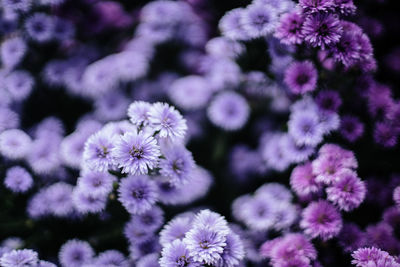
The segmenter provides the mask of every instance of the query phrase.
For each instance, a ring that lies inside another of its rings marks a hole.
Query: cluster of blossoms
[[[400,70],[400,47],[391,48],[384,36],[398,36],[396,20],[370,18],[368,5],[387,8],[378,14],[391,13],[389,0],[370,0],[357,6],[352,0],[260,0],[237,1],[167,0],[125,2],[116,0],[0,0],[0,179],[0,263],[1,267],[129,267],[160,267],[323,266],[400,267],[400,181],[396,147],[400,133],[400,103],[395,88]],[[236,222],[228,224],[229,210]]]

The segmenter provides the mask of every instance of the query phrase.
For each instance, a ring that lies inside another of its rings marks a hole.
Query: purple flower
[[[294,163],[298,163],[303,162],[309,158],[315,151],[314,147],[310,145],[298,145],[292,137],[288,135],[287,135],[282,138],[282,139],[284,150],[285,150],[289,160]]]
[[[113,166],[114,162],[112,152],[114,148],[115,139],[111,135],[110,133],[102,130],[89,137],[84,146],[84,150],[82,156],[84,166],[86,166],[90,169],[95,171],[104,172],[108,171],[109,168]]]
[[[180,216],[173,219],[164,226],[160,233],[160,244],[165,247],[166,246],[171,243],[175,240],[183,240],[183,237],[184,239],[186,233],[191,229],[193,219],[189,216]]]
[[[19,166],[15,166],[13,167],[8,169],[6,173],[6,176],[4,182],[5,186],[14,192],[18,193],[21,192],[25,192],[31,188],[33,184],[33,180],[32,177],[28,171],[27,171],[23,168]]]
[[[31,266],[35,266],[38,262],[38,256],[37,252],[34,251],[29,249],[23,249],[21,250],[13,250],[9,252],[3,254],[0,258],[0,265],[4,267],[18,267]]]
[[[366,187],[364,183],[359,179],[356,173],[350,170],[346,169],[338,173],[338,177],[333,184],[329,186],[326,190],[327,194],[327,199],[337,205],[340,209],[348,212],[356,208],[361,204],[365,197],[366,193]]]
[[[350,115],[345,115],[341,117],[340,134],[350,142],[354,142],[362,136],[364,132],[364,124],[360,121],[358,117]]]
[[[348,15],[354,14],[356,10],[356,6],[354,4],[353,0],[334,0],[335,5],[335,9],[338,10],[341,14]]]
[[[240,95],[234,92],[228,91],[219,94],[213,99],[210,105],[207,110],[208,117],[212,123],[228,131],[232,131],[241,129],[245,124],[249,116],[250,110],[249,106],[246,100]]]
[[[162,210],[162,209],[157,206],[154,206],[150,209],[145,211],[144,213],[136,215],[132,215],[131,222],[134,226],[135,227],[139,228],[144,229],[149,232],[153,232],[160,228],[164,222],[164,214]]]
[[[165,103],[158,102],[154,104],[149,112],[149,119],[150,123],[154,130],[158,132],[158,136],[162,138],[168,138],[174,140],[179,139],[183,139],[187,130],[186,120],[182,116],[175,108]]]
[[[194,261],[192,257],[190,256],[190,252],[187,244],[180,240],[176,240],[164,247],[161,253],[161,257],[159,261],[160,266],[163,267],[175,267],[182,266],[195,267],[199,266],[199,263],[195,262]]]
[[[304,13],[317,13],[330,11],[334,6],[334,0],[300,0],[299,3],[300,7],[302,8]]]
[[[92,248],[89,243],[77,239],[73,239],[68,241],[60,248],[59,257],[60,264],[64,267],[79,267],[87,263],[91,262],[94,256],[94,252]]]
[[[47,201],[48,201],[47,205],[49,205],[49,211],[54,215],[58,217],[64,217],[70,214],[73,210],[72,194],[73,188],[72,186],[63,182],[58,182],[48,187],[45,192]]]
[[[321,186],[320,184],[316,182],[316,177],[312,172],[312,166],[310,162],[308,162],[303,165],[300,165],[294,168],[290,177],[290,184],[293,191],[299,196],[307,196],[313,193],[317,193],[320,190]]]
[[[250,37],[254,38],[263,37],[267,36],[273,32],[275,28],[277,23],[278,18],[277,13],[279,12],[272,7],[267,5],[256,4],[248,5],[241,15],[241,23],[243,28],[247,33]]]
[[[149,124],[149,113],[152,107],[153,106],[149,103],[144,101],[133,101],[135,102],[131,103],[128,109],[128,116],[131,122],[135,125],[139,127],[141,126],[145,126]]]
[[[74,206],[75,209],[79,212],[83,214],[90,213],[98,213],[104,210],[106,206],[107,199],[107,195],[100,193],[87,191],[87,189],[83,187],[77,187],[73,190],[72,195],[72,202]]]
[[[60,145],[60,156],[62,160],[65,165],[72,168],[79,169],[82,165],[85,167],[89,166],[95,168],[89,163],[92,161],[88,160],[82,164],[82,159],[85,146],[86,140],[87,142],[88,137],[86,133],[78,132],[74,132],[63,139]],[[95,139],[92,135],[91,139]],[[89,154],[89,149],[86,154]]]
[[[303,25],[303,33],[305,41],[314,47],[320,46],[323,49],[332,45],[339,42],[340,38],[342,34],[342,26],[339,19],[336,15],[327,13],[317,13],[307,17]]]
[[[117,120],[125,118],[126,112],[127,107],[128,109],[129,101],[126,96],[122,93],[111,91],[113,92],[108,92],[101,96],[96,99],[95,106],[96,107],[95,111],[95,115],[100,121],[104,121]]]
[[[8,68],[13,68],[20,63],[25,55],[27,50],[27,46],[25,41],[20,37],[14,37],[4,41],[1,45],[0,50],[0,55],[1,61],[4,66]]]
[[[159,258],[159,257],[158,253],[151,253],[153,254],[149,254],[142,257],[136,262],[136,267],[160,267],[159,262],[158,264]]]
[[[313,238],[319,237],[323,240],[328,240],[338,235],[342,227],[342,219],[340,214],[333,205],[326,201],[320,200],[320,201],[311,203],[303,210],[300,225],[304,230],[304,233],[308,235]]]
[[[124,255],[120,252],[116,250],[108,250],[101,253],[97,256],[95,261],[95,265],[100,266],[110,266],[129,267],[129,264]]]
[[[201,76],[189,75],[174,81],[168,91],[168,94],[171,99],[177,106],[182,108],[186,110],[194,110],[204,108],[207,104],[212,94],[211,88],[206,79]]]
[[[219,28],[222,34],[228,38],[235,40],[247,40],[250,38],[249,35],[242,25],[241,21],[243,14],[243,13],[247,11],[243,8],[237,8],[229,11],[220,19],[219,24]]]
[[[24,71],[15,71],[7,75],[7,76],[5,80],[5,87],[10,94],[10,95],[14,100],[19,101],[26,99],[28,97],[32,90],[34,85],[34,80],[33,78],[28,72]]]
[[[226,245],[226,233],[221,233],[216,229],[212,227],[204,227],[198,226],[193,228],[188,232],[187,232],[183,241],[189,251],[189,255],[193,258],[194,261],[199,262],[210,265],[215,264],[221,259],[221,255]],[[178,240],[176,242],[183,242]]]
[[[255,192],[256,197],[262,197],[271,198],[279,202],[289,202],[292,200],[293,196],[289,189],[285,186],[279,183],[267,183],[258,188]]]
[[[356,265],[358,267],[367,267],[371,266],[388,267],[396,267],[400,266],[400,264],[396,262],[395,258],[391,256],[387,252],[374,247],[366,247],[364,248],[360,248],[352,253],[353,261],[352,259],[352,264]]]
[[[64,76],[66,72],[70,67],[70,65],[68,61],[60,60],[50,60],[46,65],[43,70],[43,76],[45,81],[49,86],[53,87],[62,86],[64,82]]]
[[[136,244],[151,239],[154,235],[153,231],[146,228],[141,227],[137,227],[137,221],[131,220],[129,222],[125,224],[124,230],[123,232],[125,237],[130,243],[131,244]]]
[[[298,61],[293,63],[286,69],[285,74],[284,81],[292,93],[297,94],[304,94],[315,90],[317,84],[317,80],[318,74],[316,68],[315,70],[314,64],[310,61]]]
[[[121,180],[118,192],[119,193],[118,198],[119,200],[126,209],[132,214],[141,214],[150,209],[155,203],[158,197],[157,187],[154,181],[150,180],[148,176],[130,176]]]
[[[366,240],[365,235],[356,224],[352,223],[344,223],[341,231],[338,237],[339,243],[343,248],[346,252],[351,252],[361,247],[366,244]]]
[[[166,177],[168,177],[171,183],[177,186],[188,183],[190,179],[191,174],[195,167],[195,163],[193,159],[192,155],[184,146],[180,145],[174,145],[163,150],[163,154],[165,158],[161,158],[159,165],[160,169],[160,174]]]
[[[225,235],[230,231],[226,221],[224,217],[217,213],[206,209],[207,210],[202,210],[197,214],[196,215],[193,222],[193,226],[196,227],[202,228],[203,227],[212,229],[219,232],[220,234],[224,234]]]
[[[205,48],[208,55],[212,56],[213,57],[226,57],[234,59],[236,58],[245,51],[245,46],[240,43],[234,40],[229,39],[226,37],[214,37],[208,41]]]
[[[292,113],[288,122],[288,131],[292,138],[293,138],[297,145],[304,145],[315,146],[322,142],[323,138],[323,130],[320,124],[318,116],[314,111],[303,111],[301,112]]]
[[[54,24],[54,18],[44,13],[35,13],[25,21],[25,27],[26,31],[30,38],[34,40],[35,41],[40,43],[49,41],[53,36]]]
[[[250,229],[257,230],[269,230],[274,225],[275,221],[274,217],[276,209],[276,201],[268,197],[261,195],[260,196],[252,198],[242,204],[239,208],[242,209],[240,217],[243,218],[244,222]]]
[[[232,267],[237,266],[241,263],[245,256],[245,251],[243,243],[239,236],[235,233],[231,231],[226,237],[226,245],[220,259],[217,264],[218,267],[226,266],[227,267]]]
[[[137,243],[131,244],[129,248],[130,252],[130,258],[135,260],[149,254],[154,253],[159,253],[161,249],[161,247],[158,241],[158,237],[153,236],[149,238],[141,241]]]
[[[119,79],[123,81],[128,82],[134,81],[142,77],[147,73],[148,69],[148,61],[144,55],[135,51],[124,51],[120,53],[115,55],[115,63],[116,73]]]
[[[294,11],[284,14],[280,17],[280,21],[276,29],[274,36],[279,39],[285,44],[289,45],[298,44],[302,44],[304,37],[302,32],[302,28],[304,21],[304,19],[298,11],[294,9]]]
[[[0,153],[4,156],[10,159],[21,159],[25,157],[30,152],[32,140],[24,131],[17,129],[10,129],[4,131],[0,133]]]
[[[152,136],[142,132],[137,133],[135,132],[128,132],[121,136],[119,140],[115,142],[115,146],[112,150],[112,155],[115,159],[116,164],[121,168],[123,173],[128,173],[134,175],[147,174],[149,170],[155,168],[158,163],[158,158],[160,155],[160,150],[156,140]]]
[[[32,0],[17,0],[19,1],[11,0],[3,0],[2,3],[4,5],[4,9],[9,11],[18,12],[24,13],[29,11],[33,5]]]
[[[101,194],[105,195],[111,192],[113,187],[113,182],[115,181],[115,177],[107,173],[100,172],[96,172],[88,171],[89,172],[85,172],[78,178],[78,182],[77,185],[89,193],[97,194]]]
[[[342,101],[338,92],[333,90],[323,90],[325,91],[320,91],[316,97],[316,102],[320,110],[324,111],[325,112],[338,112],[338,110],[342,103]]]
[[[374,138],[375,142],[383,146],[388,148],[390,147],[394,147],[397,143],[397,141],[399,133],[393,129],[393,126],[388,124],[385,122],[379,122],[375,124],[374,134]]]
[[[7,129],[10,129],[17,128],[19,124],[19,115],[10,109],[3,107],[0,104],[0,133]]]
[[[73,38],[75,33],[75,28],[73,24],[69,21],[65,19],[59,18],[61,17],[56,17],[54,23],[54,27],[53,32],[54,38],[60,41],[65,41],[69,40]]]

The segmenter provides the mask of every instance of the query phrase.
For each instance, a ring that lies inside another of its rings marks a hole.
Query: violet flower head
[[[318,74],[316,69],[314,65],[311,61],[303,61],[301,62],[294,62],[286,69],[285,74],[284,81],[285,83],[293,94],[304,94],[308,92],[314,91],[316,89]]]
[[[312,172],[312,166],[310,162],[295,167],[292,172],[290,178],[290,184],[293,191],[299,196],[307,196],[313,193],[316,193],[320,190],[321,186],[318,182],[315,181],[316,177]]]
[[[303,25],[303,33],[305,41],[312,46],[315,47],[319,46],[323,49],[332,45],[336,43],[340,40],[343,30],[339,19],[336,15],[327,13],[317,13],[307,17]]]
[[[306,234],[313,238],[319,237],[323,240],[328,240],[338,235],[342,227],[342,219],[340,214],[334,206],[328,202],[323,200],[319,200],[321,201],[311,203],[303,210],[302,217],[300,224]]]
[[[325,90],[319,92],[316,98],[316,102],[320,110],[322,110],[326,112],[338,112],[338,110],[342,103],[342,100],[338,92],[333,90]]]
[[[330,11],[334,6],[334,0],[300,0],[299,3],[300,7],[302,8],[304,13],[318,13]]]
[[[361,204],[365,197],[366,193],[366,187],[364,183],[358,177],[356,173],[350,170],[345,169],[338,174],[336,181],[326,189],[327,195],[327,199],[337,205],[340,209],[348,212],[356,208]]]
[[[121,168],[123,173],[128,173],[134,175],[147,174],[149,170],[155,168],[158,163],[158,158],[160,155],[160,150],[158,145],[156,139],[150,135],[146,133],[141,132],[137,133],[133,132],[128,132],[123,135],[115,142],[115,146],[112,150],[112,155],[115,159],[115,163]]]
[[[241,129],[247,121],[250,111],[249,105],[245,99],[240,95],[234,92],[227,91],[219,94],[213,99],[207,110],[207,114],[211,122],[216,125],[228,131],[232,131]]]
[[[91,262],[94,256],[94,252],[90,244],[84,241],[75,239],[67,241],[60,249],[59,258],[60,263],[64,267],[79,267],[87,263]]]
[[[184,146],[180,145],[174,145],[163,150],[163,154],[165,158],[161,159],[159,165],[160,169],[160,174],[166,177],[168,177],[171,183],[178,186],[184,184],[188,182],[193,171],[195,167],[195,163],[192,156],[191,152],[187,150]]]
[[[397,144],[398,138],[399,133],[393,129],[393,126],[385,122],[379,122],[375,124],[374,134],[374,138],[375,142],[387,148],[393,147]]]
[[[14,167],[8,169],[6,173],[6,176],[4,182],[5,186],[12,191],[16,193],[23,193],[30,189],[33,185],[33,181],[32,177],[28,171],[27,171],[22,167],[18,166],[14,166]]]
[[[31,137],[23,131],[19,129],[9,129],[0,133],[0,153],[7,158],[15,160],[24,158],[29,153],[32,142]]]
[[[53,36],[54,24],[54,18],[44,13],[35,13],[25,21],[25,28],[28,35],[31,39],[35,41],[40,43],[49,41]]]
[[[396,262],[395,258],[391,256],[387,252],[375,247],[366,247],[364,248],[360,248],[352,253],[352,259],[353,257],[352,263],[358,267],[380,266],[381,267],[396,267],[400,266],[400,264]]]
[[[115,177],[107,173],[87,171],[87,172],[82,173],[80,177],[78,179],[78,183],[77,183],[79,187],[88,192],[95,194],[103,194],[103,195],[107,194],[112,190]]]
[[[183,139],[186,133],[187,129],[186,121],[178,111],[173,107],[165,103],[158,102],[154,104],[149,112],[149,120],[151,125],[158,134],[159,137],[163,138],[167,138],[172,140],[176,140]]]
[[[102,130],[89,137],[85,143],[83,152],[82,157],[83,165],[94,171],[105,172],[113,166],[114,162],[112,152],[114,148],[115,138],[108,132]]]
[[[70,214],[73,210],[72,194],[73,188],[72,186],[66,183],[62,182],[58,182],[46,188],[46,198],[48,201],[47,205],[49,205],[49,211],[55,216],[60,217],[64,217]]]
[[[163,248],[159,262],[160,266],[163,267],[171,267],[182,266],[195,267],[199,266],[199,263],[195,262],[194,263],[193,257],[190,256],[190,252],[187,245],[183,241],[179,240],[176,240],[171,243],[167,244],[167,246]]]
[[[14,100],[19,101],[23,100],[27,98],[31,92],[34,86],[34,81],[33,77],[27,72],[25,71],[14,71],[8,75],[7,76],[5,80],[5,86],[10,95]]]
[[[182,240],[187,232],[191,229],[192,225],[193,218],[189,216],[185,216],[179,217],[181,216],[177,217],[176,217],[164,226],[160,233],[160,243],[162,246],[166,246],[171,243],[175,240]]]
[[[112,266],[129,267],[129,264],[127,260],[124,255],[120,252],[116,250],[108,250],[101,253],[97,256],[95,260],[95,264],[99,266]]]
[[[144,229],[149,232],[153,232],[157,230],[163,225],[164,221],[164,213],[162,209],[157,206],[153,206],[152,208],[148,210],[141,214],[136,215],[132,215],[131,222],[134,226],[135,227],[139,228]]]
[[[75,209],[77,211],[82,214],[93,213],[98,213],[104,210],[105,209],[108,195],[97,192],[92,192],[88,191],[82,186],[78,186],[73,190],[72,195],[72,202]]]
[[[284,14],[280,17],[280,21],[276,29],[274,36],[279,39],[285,44],[289,45],[300,44],[303,42],[304,38],[302,31],[302,27],[304,22],[304,19],[300,13],[296,10]]]
[[[366,243],[366,238],[365,233],[361,231],[361,230],[356,224],[352,223],[344,223],[341,231],[338,237],[339,243],[343,248],[345,252],[351,252],[365,245]]]
[[[0,258],[0,265],[6,267],[18,267],[31,266],[35,266],[38,262],[38,256],[37,252],[34,251],[29,249],[23,249],[21,250],[13,250],[9,252],[3,254]]]
[[[289,121],[288,122],[288,131],[290,135],[298,145],[304,145],[315,146],[322,142],[323,138],[323,129],[320,124],[318,116],[314,111],[304,111],[292,113]]]
[[[8,68],[13,68],[19,64],[21,62],[27,51],[27,46],[25,41],[20,37],[14,37],[9,39],[8,39],[1,44],[0,49],[0,55],[1,61],[4,66]]]
[[[126,114],[126,109],[128,108],[129,102],[127,98],[123,93],[113,92],[109,92],[96,99],[95,104],[95,109],[96,107],[95,114],[96,118],[101,121],[106,121],[117,120],[125,118]]]
[[[341,117],[340,134],[350,142],[354,142],[357,140],[363,135],[364,131],[364,124],[360,121],[358,117],[350,115],[345,115]]]
[[[144,101],[133,101],[128,108],[128,116],[131,122],[135,125],[139,127],[141,126],[145,126],[149,124],[149,112],[153,106],[149,103]]]
[[[250,39],[250,37],[248,33],[244,28],[241,21],[242,19],[243,13],[246,12],[244,8],[237,8],[229,11],[220,19],[219,24],[219,28],[222,34],[223,35],[228,38],[235,40],[246,40]]]
[[[121,180],[118,192],[118,199],[127,210],[132,214],[141,214],[150,209],[154,205],[157,200],[158,196],[157,186],[153,180],[146,176],[129,176]]]
[[[248,35],[253,38],[265,37],[271,34],[274,30],[276,26],[278,18],[277,12],[272,6],[259,4],[252,4],[248,6],[244,10],[241,15],[241,22],[243,29],[247,31]]]
[[[242,241],[238,235],[232,231],[226,236],[226,245],[220,259],[217,264],[218,267],[224,267],[222,266],[231,267],[237,266],[241,263],[245,256],[245,252],[244,245]]]

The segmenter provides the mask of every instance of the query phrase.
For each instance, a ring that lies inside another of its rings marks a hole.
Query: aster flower
[[[161,247],[158,241],[158,237],[153,236],[149,238],[141,241],[137,243],[131,244],[129,248],[130,252],[130,258],[134,260],[138,259],[146,255],[153,253],[160,253],[161,251]]]
[[[261,196],[251,198],[243,204],[242,209],[242,213],[241,217],[243,218],[245,223],[250,229],[259,230],[269,230],[274,225],[275,221],[274,214],[275,216],[275,211],[276,203],[273,199],[260,195]]]
[[[149,232],[153,232],[160,228],[162,225],[164,221],[164,213],[162,209],[157,206],[154,206],[150,209],[145,211],[144,213],[136,215],[132,215],[131,222],[135,227],[139,228],[144,229]]]
[[[193,171],[195,167],[195,163],[193,159],[192,154],[184,147],[180,145],[174,145],[163,150],[163,154],[165,158],[160,160],[159,167],[161,168],[160,173],[162,175],[169,178],[171,183],[178,186],[184,184],[188,182]]]
[[[19,115],[10,109],[9,108],[1,107],[1,104],[0,107],[0,133],[7,129],[10,129],[17,128],[19,124]]]
[[[21,159],[25,157],[29,153],[31,146],[32,141],[30,137],[24,131],[17,129],[9,129],[0,133],[0,153],[4,156],[10,159]]]
[[[168,91],[168,94],[172,101],[178,106],[186,110],[196,110],[202,108],[206,106],[211,96],[212,92],[210,87],[205,78],[200,76],[190,75],[178,79],[174,81]]]
[[[244,258],[245,254],[244,246],[239,236],[233,232],[230,232],[226,237],[226,245],[219,261],[217,264],[218,267],[232,267],[237,266],[241,263]]]
[[[319,119],[317,114],[311,111],[305,111],[301,112],[291,113],[290,119],[288,123],[288,131],[291,136],[298,145],[306,145],[315,146],[322,142],[323,138],[323,130],[320,124]]]
[[[202,210],[197,214],[196,215],[193,221],[193,227],[199,227],[199,228],[203,227],[212,229],[219,232],[220,234],[224,234],[224,235],[228,234],[230,230],[224,217],[215,212],[209,211],[211,210],[205,209],[207,210]]]
[[[330,11],[334,6],[334,0],[300,0],[299,3],[300,6],[303,10],[303,12],[308,13],[317,13]]]
[[[6,177],[5,178],[4,183],[6,187],[14,192],[18,193],[21,192],[25,192],[31,188],[33,184],[33,180],[32,177],[29,172],[28,172],[23,168],[19,166],[15,166],[13,167],[8,169],[6,173]]]
[[[179,139],[183,139],[187,130],[187,127],[185,119],[182,116],[175,108],[165,103],[158,102],[154,104],[149,112],[149,120],[151,125],[155,131],[158,131],[158,136],[162,138],[168,138],[174,140]]]
[[[340,134],[350,142],[354,142],[362,136],[364,132],[364,124],[360,121],[358,117],[350,115],[345,115],[341,117]]]
[[[85,142],[84,149],[82,156],[84,166],[86,166],[90,169],[101,172],[105,172],[112,167],[114,163],[114,159],[112,153],[114,146],[115,140],[110,133],[103,130],[96,133],[89,137],[89,139]]]
[[[175,240],[182,240],[187,232],[192,228],[192,218],[189,216],[183,216],[181,217],[177,217],[173,219],[164,226],[160,233],[160,244],[165,247],[166,246],[171,243]]]
[[[274,36],[279,39],[284,43],[288,45],[297,44],[301,44],[304,38],[302,32],[302,28],[304,19],[298,11],[294,9],[294,11],[284,14],[280,17],[280,21],[276,29]]]
[[[205,264],[215,264],[221,259],[221,255],[226,245],[226,233],[221,233],[216,229],[212,227],[204,227],[198,226],[193,228],[188,232],[187,232],[183,241],[178,240],[173,242],[182,242],[187,245],[187,249],[189,250],[189,255],[197,262],[201,262]]]
[[[61,159],[65,165],[71,168],[79,169],[83,165],[85,168],[93,165],[87,163],[82,164],[82,156],[84,151],[85,145],[87,143],[88,135],[80,132],[74,132],[64,138],[60,144],[60,155]],[[89,149],[87,153],[89,154]]]
[[[250,112],[249,107],[247,101],[243,97],[236,93],[227,91],[219,94],[213,99],[210,105],[207,110],[208,117],[212,123],[228,131],[238,130],[243,127],[247,120]]]
[[[35,140],[31,145],[31,148],[29,152],[27,160],[30,166],[34,173],[39,174],[49,174],[55,172],[56,169],[60,167],[61,161],[59,156],[59,152],[60,136],[53,134],[49,134],[47,135]]]
[[[325,112],[338,112],[338,110],[342,103],[342,101],[338,92],[333,90],[323,90],[325,91],[320,91],[316,97],[316,102],[320,110],[324,111]]]
[[[336,204],[341,210],[348,211],[352,210],[360,205],[364,199],[366,194],[366,187],[364,183],[358,178],[356,173],[350,170],[345,169],[339,173],[336,181],[330,186],[326,189],[327,195],[327,199]]]
[[[139,267],[160,267],[159,262],[158,264],[159,258],[159,257],[158,253],[151,253],[153,254],[149,254],[142,257],[136,262],[136,266]]]
[[[157,188],[155,182],[151,180],[146,176],[130,176],[121,180],[118,192],[118,199],[127,210],[132,214],[141,214],[150,209],[155,203],[158,197]]]
[[[128,267],[129,265],[128,261],[122,253],[116,250],[108,250],[101,253],[96,257],[95,262],[97,266],[110,266]]]
[[[321,201],[311,203],[303,210],[300,225],[304,230],[305,233],[313,238],[319,237],[324,240],[328,240],[338,235],[342,227],[342,219],[340,214],[333,205],[326,201],[320,200]]]
[[[107,173],[97,172],[87,171],[89,172],[84,172],[78,179],[78,186],[82,188],[85,191],[96,194],[103,194],[103,195],[107,194],[112,190],[115,179],[113,176]]]
[[[137,221],[131,220],[127,223],[126,222],[123,232],[125,237],[130,243],[131,244],[137,244],[152,238],[154,235],[153,231],[150,229],[144,228],[140,228],[136,226]]]
[[[49,205],[49,211],[53,214],[58,217],[63,217],[69,215],[73,210],[72,195],[73,187],[70,185],[63,182],[58,182],[46,188],[46,198],[48,202],[47,205]]]
[[[375,142],[383,146],[384,147],[394,147],[397,143],[398,136],[398,132],[394,130],[392,125],[390,125],[385,122],[379,122],[375,124],[374,134],[374,138]]]
[[[106,121],[123,119],[125,117],[127,108],[129,103],[127,97],[123,93],[113,92],[108,92],[96,99],[95,104],[95,116],[101,121]]]
[[[0,55],[1,61],[4,66],[8,68],[13,68],[20,63],[25,55],[27,50],[27,46],[25,41],[20,37],[14,37],[4,41],[1,45],[0,50]]]
[[[346,252],[351,252],[361,247],[366,244],[366,239],[365,235],[356,224],[352,223],[344,223],[341,231],[338,237],[339,243],[343,248]]]
[[[278,202],[288,202],[292,201],[293,196],[289,189],[283,185],[279,183],[267,183],[258,188],[255,192],[255,196],[259,197],[263,197],[270,198],[277,201]]]
[[[352,253],[353,261],[352,259],[352,264],[353,264],[359,267],[377,266],[386,267],[396,267],[400,266],[400,264],[396,262],[395,258],[391,256],[387,252],[374,247],[367,247],[363,248],[360,248]]]
[[[298,163],[306,161],[315,151],[314,147],[310,145],[298,145],[295,141],[290,135],[286,135],[282,140],[283,144],[283,149],[285,150],[289,160],[294,163]]]
[[[77,187],[73,190],[72,195],[72,202],[75,209],[79,212],[83,214],[92,213],[98,213],[104,210],[106,206],[107,199],[107,195],[101,193],[95,192],[86,191],[87,189],[83,187]]]
[[[247,7],[241,14],[241,23],[243,28],[251,38],[256,38],[264,36],[267,36],[273,32],[275,28],[277,23],[278,18],[277,13],[279,12],[271,6],[258,4],[252,4]]]
[[[304,40],[312,46],[315,47],[319,46],[323,49],[332,45],[339,42],[343,30],[339,19],[336,15],[328,13],[317,13],[307,17],[304,23],[302,32],[304,36]]]
[[[119,140],[116,141],[113,149],[112,150],[112,155],[115,159],[115,161],[122,170],[123,173],[129,173],[133,175],[147,174],[149,169],[155,168],[158,162],[158,157],[160,156],[160,152],[159,147],[156,140],[152,136],[142,132],[137,133],[133,132],[128,132],[121,136]]]
[[[301,196],[305,196],[309,195],[313,193],[317,193],[320,189],[321,188],[320,184],[316,182],[316,178],[314,174],[312,172],[312,166],[310,162],[308,162],[303,165],[296,166],[293,170],[290,177],[290,184],[292,189],[297,195]]]
[[[149,112],[152,107],[150,103],[142,101],[133,101],[128,108],[128,116],[131,122],[135,125],[139,127],[141,126],[145,126],[149,124]]]
[[[213,57],[226,57],[234,59],[236,58],[245,51],[245,47],[240,43],[236,41],[229,39],[225,37],[214,37],[208,41],[205,48],[208,55],[210,55]]]
[[[313,63],[309,61],[304,61],[300,62],[294,62],[286,69],[285,74],[284,81],[292,93],[297,94],[304,94],[311,91],[314,91],[316,87],[318,74]]]
[[[26,99],[28,97],[32,90],[34,85],[34,80],[33,78],[28,72],[24,71],[15,71],[7,75],[7,76],[5,80],[5,87],[10,94],[10,95],[14,100],[19,101]]]
[[[91,262],[94,256],[94,252],[92,248],[89,243],[76,239],[67,241],[60,249],[59,254],[59,261],[63,267],[79,267],[87,263]]]
[[[149,67],[147,58],[142,54],[135,51],[124,51],[115,55],[116,59],[115,66],[117,75],[120,80],[127,82],[136,80],[144,76],[147,72]]]
[[[29,249],[24,249],[20,250],[13,250],[9,252],[3,254],[0,258],[0,265],[6,267],[16,267],[35,266],[38,262],[38,256],[37,252],[34,251]]]
[[[229,11],[220,19],[219,24],[219,28],[222,34],[228,38],[235,40],[245,40],[249,39],[249,36],[247,32],[244,28],[241,22],[242,15],[245,11],[245,9],[243,8],[237,8]]]
[[[178,240],[176,240],[164,247],[161,253],[161,257],[159,261],[159,263],[161,267],[172,267],[183,266],[194,267],[199,266],[199,263],[194,262],[193,258],[189,254],[190,252],[187,245],[182,241]]]
[[[211,88],[214,92],[217,91],[228,90],[232,88],[235,88],[239,86],[242,79],[242,73],[240,68],[238,64],[234,60],[227,58],[223,58],[212,58],[207,62],[206,66],[204,66],[206,74],[206,78]]]
[[[334,0],[335,5],[335,9],[338,10],[341,14],[348,15],[354,14],[356,10],[356,6],[354,4],[353,0]]]
[[[30,38],[39,43],[48,41],[53,37],[54,23],[54,18],[44,13],[37,13],[39,12],[35,13],[25,21],[25,28],[27,33]]]

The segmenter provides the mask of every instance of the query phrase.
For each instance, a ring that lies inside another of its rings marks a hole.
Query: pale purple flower
[[[314,47],[320,46],[323,49],[332,45],[339,42],[343,30],[339,19],[337,15],[328,13],[317,13],[307,17],[304,23],[302,32],[304,36],[305,41]],[[311,0],[309,1],[315,1]]]
[[[98,213],[104,210],[106,206],[107,200],[108,195],[96,192],[93,192],[87,191],[87,189],[83,187],[75,187],[75,188],[72,193],[72,202],[74,207],[78,212],[83,214],[92,213]]]
[[[296,61],[287,68],[285,72],[284,82],[288,87],[291,92],[295,94],[304,94],[315,90],[317,83],[318,74],[316,69],[314,65],[311,61]]]
[[[187,244],[180,240],[176,240],[171,243],[170,243],[165,247],[163,249],[161,253],[161,257],[159,261],[160,266],[163,267],[176,267],[180,266],[195,267],[200,266],[200,264],[194,261],[190,254],[190,251]]]
[[[129,105],[127,113],[130,120],[134,125],[139,126],[145,126],[149,124],[149,112],[153,106],[149,103],[144,101],[135,101]]]
[[[83,155],[82,153],[83,166],[87,167],[92,170],[101,172],[105,172],[112,167],[114,163],[114,159],[112,153],[115,146],[115,138],[108,132],[102,130],[89,137],[84,146]]]
[[[6,173],[6,177],[5,178],[4,183],[6,187],[14,192],[18,193],[21,192],[25,192],[31,188],[33,184],[33,180],[32,177],[28,171],[27,171],[22,167],[18,166],[14,166],[14,167],[8,169]]]
[[[83,265],[92,261],[94,256],[94,252],[92,248],[89,243],[77,239],[73,239],[68,241],[60,248],[59,257],[60,264],[64,267],[80,267]]]
[[[251,4],[242,12],[240,21],[244,30],[248,32],[247,33],[251,38],[265,37],[271,34],[274,30],[276,26],[278,19],[278,11],[274,8],[272,6],[259,4]]]
[[[182,240],[185,236],[185,235],[192,227],[192,218],[189,216],[184,216],[180,217],[177,217],[173,219],[164,226],[160,233],[160,243],[162,246],[166,246],[171,243],[175,240]]]
[[[34,251],[29,249],[24,249],[20,250],[13,250],[9,252],[3,254],[0,258],[0,265],[4,267],[16,267],[35,266],[38,262],[38,256],[37,252]]]
[[[356,265],[358,267],[368,267],[372,266],[387,267],[399,267],[400,265],[400,264],[396,262],[395,258],[391,256],[387,252],[375,247],[363,247],[365,248],[360,248],[352,253],[353,261],[352,259],[352,264]]]
[[[24,158],[29,152],[31,148],[32,142],[31,137],[23,131],[19,129],[9,129],[0,133],[0,153],[7,158],[15,160]]]
[[[4,66],[8,68],[12,68],[19,64],[23,59],[27,51],[27,46],[25,41],[20,37],[13,37],[6,40],[1,44],[0,51],[0,55],[1,61]]]

